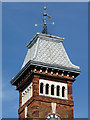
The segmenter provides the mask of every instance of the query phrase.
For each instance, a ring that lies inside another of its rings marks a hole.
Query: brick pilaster
[[[33,82],[32,86],[33,88],[32,95],[35,96],[39,95],[39,77],[38,76],[34,76],[33,80],[31,81]]]
[[[68,82],[67,85],[68,96],[68,100],[72,100],[73,99],[72,90],[72,83],[70,82]]]
[[[19,109],[22,105],[22,93],[23,92],[19,91]]]

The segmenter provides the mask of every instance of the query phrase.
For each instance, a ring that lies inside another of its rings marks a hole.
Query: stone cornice
[[[79,74],[77,71],[76,73],[72,71],[67,71],[64,69],[55,68],[51,66],[47,65],[48,66],[44,65],[44,66],[41,64],[42,65],[34,63],[33,61],[29,61],[24,67],[25,68],[22,68],[20,72],[11,80],[11,84],[17,86],[17,84],[18,84],[24,80],[26,80],[24,79],[28,77],[26,76],[29,76],[33,73],[37,74],[42,75],[52,76],[58,78],[58,77],[61,78],[67,79],[69,81],[70,80],[74,81],[76,76],[80,75]]]

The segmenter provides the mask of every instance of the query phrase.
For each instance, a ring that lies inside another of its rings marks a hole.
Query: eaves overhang
[[[58,70],[70,72],[75,73],[79,75],[81,71],[81,69],[69,68],[68,66],[68,68],[63,66],[59,66],[52,64],[53,65],[49,64],[48,64],[40,62],[30,60],[20,71],[10,82],[12,85],[15,85],[15,83],[25,72],[29,67],[30,69],[30,66],[35,65],[33,66],[38,66],[48,68],[55,70],[55,69]]]

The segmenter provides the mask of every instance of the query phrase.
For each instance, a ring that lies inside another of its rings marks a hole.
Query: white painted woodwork
[[[56,112],[56,103],[51,103],[52,109],[52,113],[55,114]]]
[[[32,83],[31,83],[23,90],[22,95],[22,105],[28,101],[32,96]]]
[[[27,105],[25,108],[25,118],[27,118]]]
[[[39,95],[50,97],[62,99],[68,99],[67,94],[67,83],[57,82],[47,80],[43,79],[39,79]],[[47,88],[45,87],[47,83],[48,85],[49,83],[49,94],[45,94],[47,93],[45,92],[46,90],[45,89]],[[51,87],[52,83],[54,86],[54,95],[51,95]],[[43,83],[43,93],[40,93],[40,83]],[[59,90],[60,94],[59,96],[57,96],[56,92],[57,94],[57,90],[56,87],[59,86],[60,86],[60,92]],[[62,89],[63,85],[65,88],[65,89],[64,95],[66,96],[62,97]]]

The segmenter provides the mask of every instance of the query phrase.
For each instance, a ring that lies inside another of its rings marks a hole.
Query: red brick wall
[[[52,110],[51,103],[49,102],[35,101],[34,101],[31,106],[28,106],[28,116],[32,118],[45,118],[50,114],[52,114]],[[56,104],[56,115],[57,115],[62,118],[67,118],[72,120],[73,116],[73,107],[60,104]]]
[[[32,80],[33,84],[32,83],[33,90],[33,94],[32,92],[33,97],[29,100],[22,106],[21,105],[22,102],[21,97],[21,93],[20,91],[19,104],[19,109],[18,114],[19,112],[19,117],[23,118],[25,115],[25,114],[24,110],[27,105],[27,117],[30,118],[45,118],[48,116],[46,115],[52,114],[52,110],[51,103],[54,102],[52,103],[57,103],[56,108],[56,115],[60,116],[62,118],[69,118],[67,119],[72,120],[73,118],[73,106],[74,104],[72,98],[72,83],[67,82],[69,83],[67,83],[68,93],[68,100],[64,100],[60,99],[52,98],[47,97],[39,96],[39,76],[34,76]]]
[[[68,99],[71,100],[73,99],[72,90],[72,83],[68,82],[67,84],[67,88],[68,94],[67,92],[68,96]]]
[[[21,111],[20,115],[19,113],[19,118],[25,118],[25,110],[23,110],[24,111]]]
[[[19,91],[19,109],[22,105],[22,93],[23,92]]]
[[[63,118],[70,118],[70,120],[73,116],[73,101],[68,100],[64,100],[52,98],[50,98],[39,96],[35,96],[37,97],[33,97],[31,101],[30,99],[25,106],[21,106],[23,107],[19,109],[19,112],[20,116],[24,117],[22,116],[24,116],[24,112],[23,111],[25,107],[28,106],[28,111],[27,109],[28,113],[28,118],[45,118],[48,114],[52,114],[52,110],[51,103],[54,102],[52,103],[57,103],[56,108],[56,114],[62,117]],[[23,115],[22,113],[23,112]]]
[[[32,83],[33,92],[32,95],[35,96],[39,95],[39,77],[38,76],[34,76],[32,81],[33,85]]]

